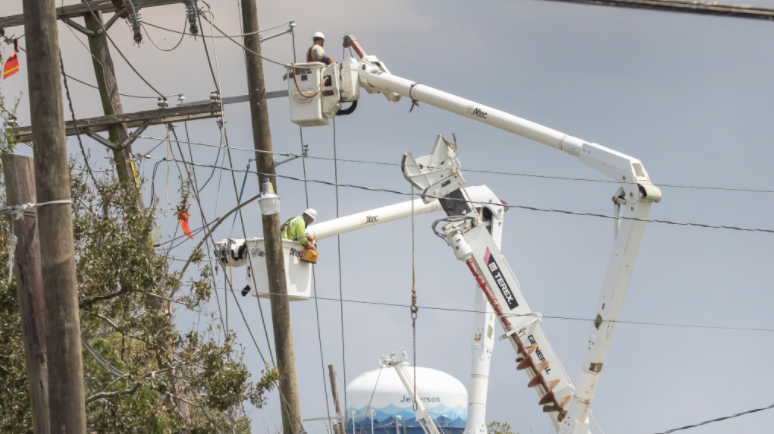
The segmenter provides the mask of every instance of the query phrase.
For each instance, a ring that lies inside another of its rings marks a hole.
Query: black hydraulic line
[[[341,109],[337,112],[336,116],[340,116],[349,115],[353,113],[356,110],[358,102],[357,100],[352,102],[349,108],[345,109]]]

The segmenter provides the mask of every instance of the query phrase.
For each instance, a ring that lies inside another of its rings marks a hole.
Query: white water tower
[[[369,371],[353,379],[346,387],[348,410],[348,415],[369,415],[365,417],[348,418],[346,429],[348,434],[371,434],[371,423],[373,418],[374,431],[383,434],[425,434],[416,419],[412,406],[412,394],[407,391],[393,368],[386,367]],[[418,390],[431,411],[439,426],[448,434],[459,434],[464,432],[467,416],[468,401],[466,388],[460,381],[448,374],[431,368],[417,367],[416,378]],[[412,367],[406,366],[409,372],[413,371]]]

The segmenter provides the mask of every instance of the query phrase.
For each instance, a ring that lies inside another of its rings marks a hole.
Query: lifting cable
[[[412,321],[413,347],[413,372],[414,376],[413,389],[413,396],[412,407],[415,412],[418,410],[417,399],[416,358],[416,322],[418,310],[417,304],[415,260],[415,229],[414,218],[415,214],[414,209],[414,187],[412,183],[411,190],[411,242],[412,256],[412,290],[411,305],[410,309]]]
[[[315,267],[312,267],[312,276],[313,288],[315,299],[315,306],[317,326],[317,330],[321,364],[322,376],[322,380],[324,388],[324,394],[328,419],[330,422],[330,407],[328,397],[325,367],[321,334],[320,319],[317,295]],[[306,157],[304,151],[303,128],[299,126],[300,143],[302,152],[301,156],[304,179],[307,179],[306,164]],[[292,40],[293,56],[294,63],[296,59],[295,32],[293,30],[291,33]],[[304,181],[304,187],[306,203],[306,208],[309,209],[308,182]]]

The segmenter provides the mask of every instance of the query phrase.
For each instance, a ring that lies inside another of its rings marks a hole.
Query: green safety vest
[[[303,216],[297,216],[290,219],[283,224],[281,228],[281,238],[299,242],[305,247],[308,243],[305,230],[305,222]]]

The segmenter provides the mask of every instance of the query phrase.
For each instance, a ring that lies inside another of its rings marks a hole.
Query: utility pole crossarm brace
[[[98,36],[104,32],[110,29],[113,25],[121,16],[126,10],[126,7],[116,11],[114,15],[108,22],[104,24],[104,30],[101,28],[95,32],[95,31],[90,30],[79,24],[68,17],[64,17],[60,19],[67,24],[72,28],[88,36]]]
[[[210,103],[204,103],[196,105],[159,109],[130,113],[103,116],[78,120],[77,123],[82,132],[84,128],[88,128],[90,133],[105,131],[112,125],[126,123],[127,127],[138,127],[137,137],[146,128],[151,125],[165,124],[169,123],[221,117],[220,104]],[[31,127],[17,128],[15,136],[18,140],[23,142],[30,141],[32,136]],[[72,121],[67,121],[65,125],[67,135],[71,136],[76,134],[75,126]],[[137,138],[130,137],[131,141]],[[126,146],[125,142],[122,146]]]
[[[112,142],[96,133],[92,128],[87,127],[81,128],[79,126],[80,133],[85,134],[106,147],[112,150],[121,150],[134,143],[134,142],[147,128],[153,121],[155,119],[148,119],[141,125],[122,143],[120,147],[116,147]]]
[[[82,133],[86,134],[93,138],[91,134],[107,130],[111,125],[126,123],[127,127],[142,127],[145,123],[150,122],[136,134],[141,134],[147,126],[221,117],[220,104],[209,100],[192,103],[184,103],[172,108],[159,109],[81,119],[77,121],[78,127]],[[31,140],[31,127],[17,128],[14,136],[18,141],[27,142]],[[267,92],[267,99],[288,97],[287,90]],[[239,97],[224,97],[223,104],[246,102],[247,98]],[[72,121],[67,121],[66,126],[66,135],[71,136],[77,134]],[[111,143],[112,148],[116,146]],[[126,146],[126,142],[122,146]]]

